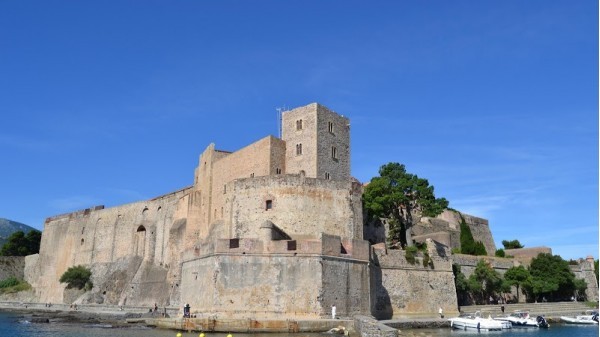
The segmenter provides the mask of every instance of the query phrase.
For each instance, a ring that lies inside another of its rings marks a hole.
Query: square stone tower
[[[349,119],[336,113],[317,103],[313,103],[306,106],[287,111],[282,114],[282,138],[286,143],[286,173],[291,174],[304,173],[307,177],[334,180],[350,180],[350,126]]]

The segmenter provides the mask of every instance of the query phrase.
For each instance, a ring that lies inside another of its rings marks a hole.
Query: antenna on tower
[[[278,132],[278,138],[282,139],[282,112],[287,111],[287,109],[284,105],[283,107],[278,107],[276,108],[277,112],[277,116]]]

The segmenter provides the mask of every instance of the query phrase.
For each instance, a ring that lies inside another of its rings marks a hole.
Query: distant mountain
[[[11,234],[17,231],[23,231],[25,234],[32,230],[36,230],[36,229],[21,223],[6,219],[0,217],[0,249],[4,245]]]

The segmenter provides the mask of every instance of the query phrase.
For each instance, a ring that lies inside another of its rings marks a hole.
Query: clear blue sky
[[[429,180],[439,197],[446,197],[454,209],[488,219],[498,247],[502,240],[518,239],[527,247],[546,245],[565,258],[598,257],[598,4],[596,0],[384,1],[23,1],[0,1],[0,216],[42,229],[45,217],[103,204],[108,207],[155,197],[191,185],[199,154],[212,142],[221,150],[234,151],[270,134],[277,135],[276,107],[298,107],[315,101],[351,118],[352,175],[367,183],[386,162],[403,162],[409,171]]]

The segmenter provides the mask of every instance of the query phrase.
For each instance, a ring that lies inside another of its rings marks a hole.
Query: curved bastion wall
[[[226,223],[229,227],[228,237],[234,238],[259,237],[258,230],[267,219],[292,238],[316,237],[320,232],[340,236],[344,238],[362,239],[362,187],[358,182],[342,181],[308,178],[302,175],[275,175],[262,177],[235,180],[228,185],[228,189],[225,215]]]

